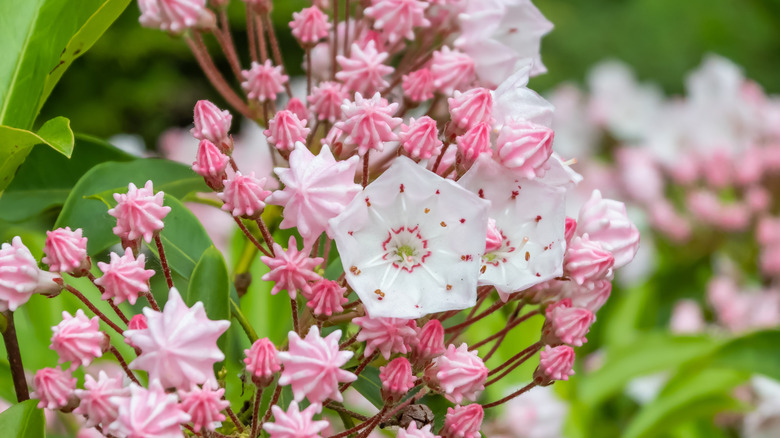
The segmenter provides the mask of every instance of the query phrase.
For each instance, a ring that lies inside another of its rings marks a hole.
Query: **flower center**
[[[420,234],[417,226],[410,228],[404,226],[389,231],[386,239],[382,244],[384,252],[383,259],[391,263],[396,268],[412,272],[414,268],[421,266],[427,257],[431,254],[427,247],[428,243]]]

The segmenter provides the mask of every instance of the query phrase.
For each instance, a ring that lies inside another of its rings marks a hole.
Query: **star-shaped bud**
[[[101,357],[104,349],[108,347],[108,336],[99,330],[99,317],[87,318],[82,309],[78,309],[73,317],[67,310],[62,312],[62,321],[52,328],[53,333],[50,348],[59,354],[59,363],[71,362],[75,365],[87,366],[96,358]]]
[[[29,300],[33,293],[54,294],[62,288],[54,280],[60,278],[60,276],[38,268],[37,262],[29,250],[22,242],[20,236],[13,237],[12,244],[4,243],[0,247],[0,311],[10,310],[14,311]]]
[[[380,351],[385,359],[389,359],[392,353],[398,353],[405,354],[411,351],[411,346],[417,342],[417,329],[415,320],[411,319],[389,318],[378,317],[372,318],[367,316],[352,319],[354,323],[362,328],[358,335],[357,340],[360,342],[366,341],[366,347],[363,356],[368,357],[376,350]]]
[[[288,294],[291,299],[295,298],[299,289],[303,292],[305,296],[311,293],[311,287],[310,282],[318,281],[322,278],[312,270],[324,261],[322,257],[312,258],[308,256],[309,251],[305,248],[299,252],[295,236],[290,236],[286,252],[278,243],[273,243],[274,257],[262,256],[260,260],[269,267],[270,271],[262,276],[262,280],[275,282],[271,292],[273,296],[282,290],[287,290]]]
[[[44,250],[45,255],[41,261],[48,265],[51,272],[60,272],[77,274],[81,275],[84,271],[89,269],[91,264],[87,257],[87,238],[82,236],[82,229],[71,230],[69,226],[46,232],[47,235]]]
[[[425,9],[429,6],[427,2],[416,0],[372,0],[370,7],[366,8],[364,12],[365,16],[373,18],[373,26],[375,29],[382,30],[387,39],[390,44],[394,44],[404,38],[410,40],[414,40],[414,27],[429,27],[431,23],[425,16]]]
[[[196,386],[189,391],[179,391],[179,395],[181,399],[181,409],[189,415],[195,432],[202,430],[209,430],[214,431],[219,422],[224,421],[226,417],[220,412],[229,406],[229,402],[223,399],[225,388],[213,389],[207,386],[200,387]]]
[[[377,51],[376,42],[372,40],[362,49],[359,44],[353,43],[350,50],[350,57],[339,55],[336,59],[342,69],[336,74],[336,79],[344,83],[345,87],[351,91],[366,95],[379,92],[390,84],[383,78],[394,71],[393,67],[383,64],[390,55],[386,52]]]
[[[240,84],[246,92],[249,99],[254,99],[262,103],[268,101],[274,101],[278,93],[284,91],[284,84],[288,82],[289,77],[283,74],[281,66],[274,66],[270,60],[266,60],[263,64],[252,62],[250,70],[241,71],[245,81]]]
[[[263,429],[270,434],[270,438],[319,438],[322,431],[329,427],[328,421],[322,420],[313,420],[314,416],[320,411],[321,406],[317,404],[312,404],[302,411],[300,410],[297,402],[294,401],[289,404],[288,410],[286,412],[277,405],[272,406],[272,410],[274,421],[263,423]]]
[[[384,142],[395,141],[399,137],[392,131],[402,124],[402,118],[393,117],[398,107],[398,103],[387,104],[389,103],[376,92],[370,99],[364,99],[360,93],[356,93],[354,102],[346,102],[342,105],[343,121],[336,123],[335,127],[348,135],[344,143],[358,146],[358,153],[362,156],[371,149],[379,151],[384,151]]]
[[[72,412],[82,415],[86,418],[85,426],[88,427],[99,425],[106,427],[116,420],[118,414],[118,410],[116,406],[110,402],[110,397],[124,396],[128,394],[128,389],[123,386],[121,373],[111,377],[101,370],[98,375],[98,380],[88,374],[85,375],[84,390],[75,389],[75,395],[80,399],[79,406]]]
[[[341,106],[344,100],[348,99],[348,93],[339,82],[323,82],[312,88],[311,95],[307,99],[318,120],[326,120],[334,124],[341,116]]]
[[[145,269],[145,255],[140,253],[136,259],[131,249],[126,247],[124,256],[111,252],[109,263],[97,262],[99,269],[103,272],[103,276],[97,279],[94,283],[104,288],[104,292],[101,296],[101,300],[114,299],[117,304],[126,300],[131,304],[135,304],[139,295],[150,292],[148,281],[154,275],[155,271],[150,269]]]
[[[108,210],[108,214],[117,218],[117,224],[112,231],[124,241],[129,242],[142,238],[149,244],[155,232],[161,230],[164,226],[163,220],[172,208],[163,205],[164,195],[162,191],[154,193],[153,182],[150,180],[145,183],[144,187],[140,189],[130,182],[127,194],[115,193],[113,196],[117,204],[114,208]]]
[[[190,421],[190,416],[183,411],[176,395],[167,393],[158,380],[152,380],[147,389],[135,384],[130,384],[130,394],[126,396],[114,396],[109,399],[118,408],[118,418],[108,426],[107,432],[115,436],[132,437],[183,437],[181,425]]]

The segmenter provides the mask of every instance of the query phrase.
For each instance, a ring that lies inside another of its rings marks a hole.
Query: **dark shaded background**
[[[685,74],[700,62],[704,54],[711,52],[730,58],[744,67],[747,75],[763,85],[768,92],[780,93],[780,0],[535,0],[537,5],[557,28],[543,40],[542,55],[550,73],[532,80],[531,87],[541,91],[549,90],[562,81],[583,82],[587,71],[594,64],[609,57],[619,59],[634,67],[640,79],[658,82],[668,93],[682,93]],[[196,100],[206,98],[222,103],[202,74],[183,41],[159,31],[142,28],[138,23],[138,9],[135,1],[87,55],[78,60],[63,78],[44,108],[40,121],[62,114],[71,119],[74,130],[105,138],[118,133],[141,134],[149,148],[155,146],[158,135],[170,126],[185,126],[191,122],[191,110]],[[306,0],[276,0],[274,16],[288,69],[292,74],[300,73],[301,50],[289,34],[288,25],[292,12],[308,5]],[[233,0],[230,9],[234,34],[241,53],[245,53],[243,1]]]

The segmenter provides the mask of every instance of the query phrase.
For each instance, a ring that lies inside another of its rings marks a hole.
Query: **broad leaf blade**
[[[74,135],[70,129],[68,118],[58,117],[45,123],[37,133],[22,129],[5,126],[0,126],[0,190],[5,189],[14,177],[16,171],[23,162],[34,146],[38,144],[45,144],[67,157],[71,155],[74,144]]]
[[[185,301],[190,306],[199,301],[203,303],[209,318],[213,320],[230,320],[229,300],[230,288],[230,281],[227,266],[221,252],[212,245],[203,254],[194,269],[190,279],[188,292]]]
[[[2,430],[3,436],[13,437],[36,438],[45,438],[45,422],[43,410],[36,408],[38,400],[28,400],[15,405],[0,414],[0,430]]]

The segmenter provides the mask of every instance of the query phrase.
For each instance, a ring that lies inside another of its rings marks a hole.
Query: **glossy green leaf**
[[[705,337],[683,336],[672,336],[661,333],[652,333],[638,338],[628,345],[611,348],[606,352],[605,363],[603,367],[579,380],[578,393],[583,402],[590,405],[597,404],[619,391],[633,378],[668,369],[674,369],[689,361],[706,356],[714,351],[719,345],[718,341]]]
[[[0,398],[10,401],[16,399],[11,372],[8,360],[4,358],[0,358]]]
[[[43,410],[36,407],[39,400],[28,400],[12,406],[0,414],[0,430],[3,436],[25,438],[45,438],[45,420]]]
[[[132,161],[134,157],[99,139],[76,134],[73,156],[69,159],[50,148],[40,147],[34,148],[20,168],[16,176],[0,197],[0,220],[15,222],[22,221],[49,209],[59,207],[64,203],[73,187],[86,172],[97,164],[110,161]]]
[[[42,104],[64,71],[74,59],[86,52],[128,5],[130,0],[80,0],[75,2],[59,0],[0,1],[0,15],[3,19],[0,28],[0,39],[3,43],[3,52],[0,58],[0,125],[10,126],[23,129],[31,128]]]
[[[657,398],[642,409],[629,424],[624,433],[625,438],[638,438],[661,435],[667,430],[677,424],[703,417],[711,417],[715,414],[727,410],[739,410],[740,404],[731,397],[730,393],[733,388],[742,383],[748,378],[747,374],[737,371],[718,369],[706,369],[700,372],[686,372],[672,380]]]
[[[379,368],[368,366],[358,375],[358,379],[353,383],[353,387],[371,403],[378,408],[380,408],[385,405],[381,395],[382,382],[379,377]]]
[[[57,117],[45,123],[36,133],[23,129],[6,126],[0,126],[0,190],[5,189],[13,178],[17,170],[35,145],[40,144],[45,144],[66,157],[70,157],[74,146],[74,135],[70,128],[70,123],[68,119],[61,117]]]
[[[711,366],[723,367],[753,373],[762,374],[780,381],[780,330],[768,330],[744,335],[725,344],[713,354]]]
[[[190,306],[199,301],[203,303],[209,318],[213,320],[230,320],[229,298],[230,288],[230,283],[227,266],[221,252],[215,247],[211,245],[203,254],[194,269],[190,279],[188,292],[185,300]]]
[[[128,182],[141,186],[148,180],[153,180],[155,191],[163,191],[168,195],[179,198],[195,191],[209,191],[202,179],[187,166],[170,161],[155,159],[140,159],[128,162],[110,162],[97,165],[87,172],[75,185],[69,194],[54,227],[84,228],[84,235],[88,236],[88,250],[91,255],[101,251],[118,242],[118,238],[113,234],[112,229],[116,223],[116,219],[108,215],[107,211],[113,203],[112,193],[122,193],[127,191]],[[201,253],[211,245],[210,240],[204,245],[202,227],[198,225],[197,233],[193,236],[194,243],[199,246],[200,252],[190,255],[195,258],[188,261],[189,269],[184,271],[184,278],[188,279]],[[188,212],[173,217],[186,217],[185,222],[198,221]],[[177,219],[166,218],[166,231],[171,233],[171,221]],[[188,236],[181,236],[186,240]]]

